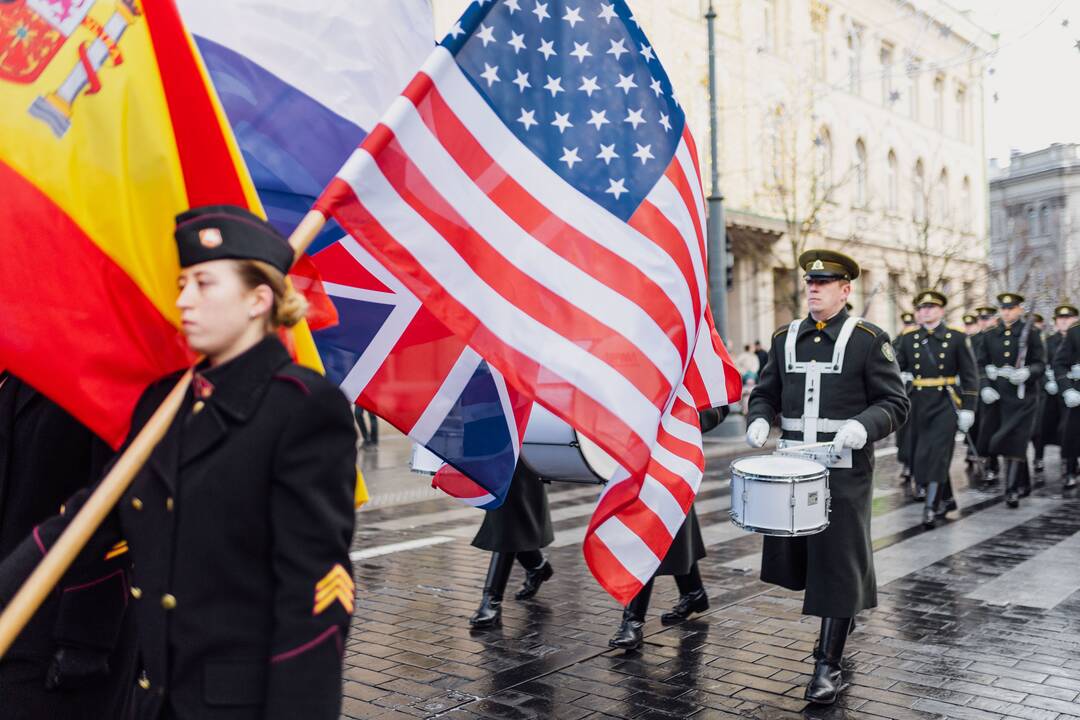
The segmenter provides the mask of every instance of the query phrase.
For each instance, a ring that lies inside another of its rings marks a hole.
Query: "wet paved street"
[[[557,542],[546,551],[557,573],[532,601],[516,602],[511,596],[524,575],[517,565],[508,590],[502,629],[471,631],[466,620],[478,604],[488,555],[468,545],[482,513],[439,497],[406,470],[407,448],[400,438],[386,437],[382,447],[364,458],[374,501],[359,514],[354,554],[359,599],[346,652],[345,716],[351,718],[644,718],[916,718],[1080,720],[1080,497],[1062,497],[1056,453],[1047,451],[1047,484],[1010,511],[996,494],[968,489],[958,448],[954,474],[962,510],[933,532],[922,529],[920,507],[907,501],[896,485],[895,448],[879,446],[873,523],[880,606],[861,614],[846,651],[851,686],[837,707],[813,710],[801,699],[819,620],[800,615],[801,595],[769,587],[756,579],[760,538],[733,527],[728,520],[727,459],[745,448],[725,441],[709,445],[710,465],[696,504],[709,554],[701,566],[712,609],[681,625],[663,628],[657,618],[678,596],[671,578],[657,579],[643,650],[629,653],[606,647],[622,613],[589,575],[579,549],[598,488],[555,483],[549,491]]]

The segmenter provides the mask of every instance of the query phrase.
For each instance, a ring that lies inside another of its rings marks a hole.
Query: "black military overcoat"
[[[819,534],[798,538],[764,537],[761,579],[794,590],[805,590],[803,613],[825,617],[852,617],[860,610],[876,606],[876,590],[870,529],[873,488],[874,444],[904,424],[910,406],[888,336],[876,326],[861,320],[849,340],[841,372],[822,376],[819,417],[842,420],[855,419],[865,427],[869,438],[864,448],[853,452],[853,468],[832,470],[829,477],[832,502],[829,527]],[[772,337],[769,362],[750,398],[747,422],[762,418],[772,423],[779,414],[793,419],[803,417],[805,375],[787,372],[784,360],[784,348],[788,330],[786,325]],[[815,360],[829,363],[842,325],[848,316],[843,310],[818,331],[812,318],[803,321],[796,344],[796,359],[800,362]],[[784,431],[784,437],[801,441],[802,432]],[[819,432],[818,441],[830,440],[834,434]]]
[[[178,720],[337,719],[340,713],[342,657],[354,600],[352,572],[348,554],[354,528],[355,432],[349,405],[339,389],[319,374],[294,365],[275,336],[217,368],[201,368],[176,420],[77,564],[91,562],[123,538],[134,562],[131,595],[136,613],[141,674],[136,688],[137,719],[166,718]],[[6,601],[40,556],[39,546],[49,547],[85,497],[85,491],[68,502],[67,514],[46,521],[0,568],[0,600]],[[178,379],[172,375],[148,387],[133,414],[133,435],[145,422]]]
[[[1053,358],[1053,367],[1059,386],[1060,395],[1068,388],[1080,390],[1080,380],[1068,378],[1071,369],[1080,363],[1080,324],[1076,324],[1067,331]],[[1080,456],[1080,407],[1064,409],[1061,453],[1063,457],[1071,458]]]
[[[500,507],[485,512],[482,523],[472,542],[473,547],[494,552],[518,552],[536,550],[550,545],[554,538],[545,484],[525,463],[519,461],[505,499]]]
[[[909,439],[913,477],[918,484],[924,486],[931,482],[946,483],[954,450],[958,409],[974,410],[978,389],[978,377],[973,353],[964,331],[939,324],[932,330],[920,327],[901,336],[895,349],[899,366],[902,372],[910,373],[914,379],[910,392],[911,408],[905,427],[910,428]],[[947,384],[933,385],[943,380],[949,380]]]
[[[1044,378],[1045,366],[1045,349],[1041,336],[1031,323],[1021,320],[1008,325],[1003,322],[984,331],[978,350],[977,362],[981,387],[993,387],[999,394],[1001,399],[988,405],[980,400],[980,409],[986,417],[980,430],[980,449],[985,450],[987,455],[1000,455],[1007,458],[1026,459],[1027,446],[1031,439],[1038,406],[1038,395]],[[1025,357],[1020,364],[1028,367],[1030,375],[1024,386],[1024,397],[1020,398],[1019,387],[1000,375],[991,381],[987,373],[987,366],[1002,367],[1016,367],[1021,345],[1021,335],[1026,335]]]
[[[132,623],[126,621],[128,561],[115,555],[96,576],[78,577],[73,574],[49,596],[0,663],[0,716],[12,720],[36,718],[89,718],[120,717],[125,711],[133,677],[134,652]],[[62,503],[72,494],[95,483],[112,454],[111,448],[62,408],[16,376],[0,373],[0,559],[13,552],[40,522],[57,513]],[[76,648],[105,660],[111,671],[108,675],[81,679],[84,686],[45,690],[45,677],[57,649]]]

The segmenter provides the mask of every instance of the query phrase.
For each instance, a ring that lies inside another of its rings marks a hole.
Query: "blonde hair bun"
[[[275,325],[291,328],[305,318],[308,310],[308,302],[304,296],[289,285],[281,297],[275,297],[274,320]]]

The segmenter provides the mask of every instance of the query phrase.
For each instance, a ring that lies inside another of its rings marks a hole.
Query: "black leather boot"
[[[1022,469],[1020,461],[1010,458],[1005,461],[1005,496],[1006,504],[1011,508],[1017,508],[1019,505],[1019,486],[1021,479]]]
[[[652,590],[652,580],[650,580],[625,608],[620,626],[609,642],[609,647],[631,650],[639,649],[643,641],[643,628]]]
[[[936,510],[936,514],[939,519],[944,518],[948,513],[958,510],[958,505],[955,499],[950,479],[947,478],[942,484],[941,491],[941,499]]]
[[[923,511],[923,525],[927,530],[936,528],[937,510],[937,506],[940,494],[940,483],[936,482],[930,482],[927,487],[924,510]]]
[[[553,575],[553,567],[547,559],[540,555],[541,561],[539,565],[531,568],[526,567],[526,576],[521,588],[515,595],[515,600],[523,600],[531,598],[536,595],[542,583],[550,579]]]
[[[1026,458],[1016,461],[1020,468],[1020,473],[1018,485],[1019,495],[1022,499],[1031,495],[1032,487],[1031,472]]]
[[[695,562],[687,575],[676,575],[675,579],[680,592],[680,598],[672,610],[661,615],[661,623],[665,625],[674,624],[686,619],[693,613],[701,613],[709,608],[708,598],[702,583],[698,566]]]
[[[504,592],[508,581],[514,558],[514,553],[493,552],[491,557],[480,606],[469,620],[470,626],[476,629],[482,629],[492,627],[501,623],[502,601]]]
[[[851,627],[851,618],[823,618],[818,645],[814,653],[816,662],[814,672],[803,697],[812,703],[829,705],[833,704],[846,686],[843,680],[841,663],[844,646]]]

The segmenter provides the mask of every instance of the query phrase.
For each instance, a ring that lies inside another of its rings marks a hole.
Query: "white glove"
[[[1027,366],[1015,369],[1009,379],[1012,384],[1017,386],[1022,385],[1029,379],[1031,374],[1029,369]]]
[[[1075,364],[1070,367],[1069,373],[1068,371],[1067,375],[1068,379],[1072,380],[1076,380],[1080,379],[1080,364]]]
[[[963,409],[958,412],[958,428],[960,432],[964,433],[968,432],[974,423],[975,416],[974,411]]]
[[[902,382],[906,384],[913,382],[914,378],[914,374],[907,372],[901,372],[901,378]]]
[[[1064,391],[1063,398],[1065,405],[1069,408],[1075,408],[1080,406],[1080,391],[1071,388]]]
[[[768,438],[770,430],[770,425],[764,418],[757,418],[749,425],[746,435],[746,441],[749,446],[755,448],[759,448],[763,446]]]
[[[1045,389],[1048,394],[1052,396],[1056,395],[1059,391],[1059,386],[1055,380],[1049,380],[1045,385]]]
[[[988,387],[984,387],[979,393],[983,403],[989,405],[995,403],[1000,399],[1000,395],[994,388]]]
[[[989,365],[985,367],[985,372],[986,376],[989,380],[993,381],[997,379],[998,373],[997,366]]]
[[[864,447],[868,437],[866,428],[860,423],[854,420],[850,420],[840,427],[833,440],[833,448],[835,453],[845,448],[859,449]]]

